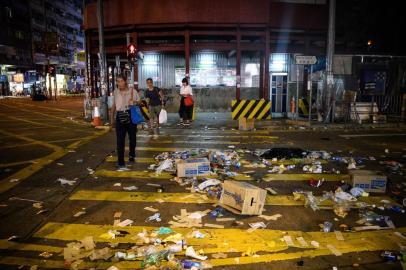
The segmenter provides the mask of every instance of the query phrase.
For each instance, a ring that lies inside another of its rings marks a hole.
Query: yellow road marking
[[[274,162],[270,161],[273,165],[281,165],[281,164],[285,165],[300,164],[304,163],[307,164],[303,159],[294,159],[290,160],[278,161]],[[137,163],[147,163],[149,164],[154,163],[157,161],[153,158],[137,157],[136,160]],[[117,156],[110,156],[105,160],[108,162],[117,162]],[[324,164],[329,163],[326,160],[317,160],[322,164]],[[246,167],[248,168],[250,166],[244,166],[247,164],[242,164],[242,167]]]
[[[173,193],[139,192],[117,191],[106,191],[84,190],[79,190],[68,199],[73,200],[107,201],[126,202],[156,202],[160,199],[167,203],[185,203],[189,204],[216,203],[218,200],[210,198],[205,195],[197,193]],[[266,205],[277,206],[303,206],[305,202],[303,199],[295,201],[292,195],[268,195],[266,199]],[[388,200],[391,204],[398,205],[397,203],[387,196],[371,196],[369,197],[363,197],[359,198],[359,202],[364,202],[369,204],[382,205],[381,200]],[[321,206],[331,206],[334,204],[330,201],[326,200],[319,204]],[[319,199],[322,197],[318,196],[316,197]]]
[[[30,145],[34,145],[38,143],[36,142],[32,142],[30,143],[20,144],[10,145],[6,145],[2,147],[0,147],[0,149],[7,149],[12,148],[25,147]],[[57,140],[48,141],[48,143],[56,143],[63,142],[74,141],[79,140],[86,139],[86,137],[80,137],[78,138],[65,139]]]
[[[254,139],[252,138],[259,139],[276,139],[280,138],[278,136],[262,135],[213,135],[183,134],[161,134],[158,136],[163,137],[180,137],[201,138],[233,138],[250,139]],[[154,137],[152,135],[142,134],[138,134],[137,137],[141,137],[152,138]]]
[[[50,113],[43,113],[33,110],[23,109],[27,107],[14,106],[7,104],[1,104],[3,105],[10,108],[16,109],[22,111],[28,112],[44,116],[57,119],[62,121],[63,122],[71,123],[75,124],[80,125],[90,126],[90,124],[82,120],[76,119],[73,121],[68,119],[64,117],[56,116]],[[33,106],[32,104],[31,106]]]
[[[102,130],[97,132],[92,135],[88,136],[81,140],[71,144],[65,148],[39,141],[33,140],[33,139],[17,135],[15,135],[17,138],[29,141],[36,141],[40,145],[52,148],[54,152],[48,155],[43,157],[36,160],[37,162],[30,165],[11,175],[4,179],[0,183],[0,194],[8,190],[17,185],[27,178],[41,169],[45,166],[62,157],[68,153],[68,149],[72,149],[77,147],[82,144],[86,143],[91,140],[108,132],[107,130]],[[17,182],[11,182],[8,180],[15,179],[14,178],[21,180]],[[8,135],[11,133],[5,132],[0,130],[0,134],[1,133]]]
[[[65,264],[63,260],[45,259],[28,258],[22,257],[4,256],[0,256],[0,264],[11,265],[26,265],[33,266],[35,265],[41,268],[58,269],[72,269]],[[142,266],[140,262],[119,262],[115,263],[111,262],[106,262],[82,262],[77,269],[88,269],[92,268],[101,269],[106,269],[112,265],[116,265],[120,269],[138,269]]]
[[[153,158],[137,157],[135,159],[136,164],[137,163],[155,163],[155,159]],[[106,161],[109,162],[117,162],[118,159],[117,156],[110,156],[106,158]]]
[[[0,249],[14,250],[33,251],[45,251],[59,253],[64,249],[62,247],[58,247],[45,245],[33,244],[28,243],[24,243],[9,241],[4,239],[0,239]]]
[[[143,179],[163,179],[168,180],[174,178],[175,176],[169,173],[165,172],[164,172],[159,175],[158,176],[155,172],[149,171],[120,171],[122,172],[117,171],[102,169],[101,170],[97,170],[95,173],[96,176],[108,177],[129,178],[133,178],[130,180]],[[229,178],[236,180],[253,180],[251,177],[247,175],[242,175],[240,174]],[[206,177],[213,178],[217,178],[217,176],[215,175],[210,175]],[[197,177],[199,178],[203,178],[203,176],[201,177]]]
[[[19,162],[5,163],[0,163],[0,168],[12,167],[15,166],[31,163],[34,163],[32,162],[36,160],[34,158],[34,160],[18,161]]]
[[[263,178],[264,181],[305,181],[313,178],[316,179],[320,179],[324,178],[326,182],[327,181],[346,181],[350,179],[350,176],[347,174],[302,174],[287,173],[283,174],[267,174]],[[100,169],[102,170],[97,170],[95,174],[98,176],[107,177],[135,178],[144,179],[171,179],[174,177],[172,174],[164,172],[160,175],[156,175],[155,172],[149,171],[127,171],[119,172],[114,170]],[[244,180],[248,181],[253,179],[251,176],[243,174],[239,174],[233,177],[229,177],[235,180]],[[216,178],[216,175],[209,175],[208,178]]]
[[[312,173],[302,174],[286,173],[284,174],[266,174],[263,178],[264,181],[305,181],[313,178],[314,179],[320,179],[324,178],[325,181],[346,181],[350,180],[350,175],[346,174],[316,174]]]
[[[21,140],[27,141],[40,145],[45,146],[45,147],[53,149],[54,151],[58,151],[62,149],[60,146],[55,145],[45,142],[37,140],[24,136],[1,130],[0,129],[0,133],[4,134],[5,135],[9,135]]]
[[[313,251],[315,256],[319,255],[319,252],[326,252],[326,245],[334,245],[337,249],[343,253],[358,251],[370,251],[386,249],[394,249],[398,248],[398,243],[405,243],[406,241],[394,234],[395,231],[406,232],[406,228],[398,228],[395,230],[354,232],[346,233],[342,233],[345,241],[341,241],[337,240],[335,233],[291,231],[286,231],[262,229],[249,233],[243,229],[215,229],[205,228],[201,231],[210,236],[203,239],[187,238],[188,244],[204,250],[206,253],[229,252],[231,248],[236,252],[245,252],[250,249],[253,252],[280,252],[289,248],[287,244],[282,240],[283,236],[288,235],[292,237],[295,248],[305,249],[295,239],[302,236],[309,243],[313,240],[319,242],[321,248]],[[34,237],[67,241],[80,240],[87,236],[92,236],[96,242],[106,242],[99,236],[116,227],[109,225],[96,225],[74,224],[51,222],[43,226],[39,231],[34,234]],[[108,242],[121,243],[134,243],[133,237],[144,229],[149,230],[155,230],[159,227],[137,226],[131,226],[122,228],[130,234],[113,239]],[[185,236],[194,230],[191,228],[176,228],[175,231]]]

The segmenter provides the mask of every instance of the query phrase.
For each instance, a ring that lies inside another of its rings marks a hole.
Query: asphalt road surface
[[[334,157],[352,157],[359,161],[357,168],[383,171],[389,179],[386,193],[372,193],[361,201],[380,206],[385,199],[392,205],[400,205],[405,195],[405,168],[391,169],[385,162],[394,161],[404,164],[406,152],[406,130],[401,126],[397,128],[374,128],[345,130],[341,127],[308,129],[286,129],[283,125],[247,132],[235,130],[233,122],[214,114],[197,115],[196,121],[187,129],[176,125],[176,116],[172,114],[168,125],[163,126],[154,134],[140,128],[137,138],[137,156],[135,164],[128,165],[129,171],[116,172],[115,131],[97,130],[82,119],[82,100],[78,98],[66,98],[57,102],[34,102],[27,99],[0,99],[0,269],[29,269],[36,266],[40,269],[68,269],[73,266],[64,261],[63,248],[70,243],[92,235],[98,249],[108,246],[112,252],[127,251],[136,245],[135,236],[144,229],[151,231],[160,227],[169,227],[175,216],[198,211],[206,213],[215,208],[216,200],[201,193],[191,193],[190,185],[180,186],[169,171],[158,175],[148,167],[155,162],[154,157],[163,152],[200,148],[237,150],[243,162],[241,168],[232,170],[240,173],[232,180],[248,182],[263,188],[273,187],[277,194],[268,194],[263,215],[282,215],[276,220],[269,220],[256,216],[243,216],[224,211],[223,220],[206,215],[202,217],[201,227],[196,228],[206,236],[202,239],[187,237],[194,228],[172,228],[186,237],[186,243],[208,256],[206,263],[216,269],[334,269],[402,269],[400,262],[386,262],[379,256],[383,250],[400,250],[400,245],[406,246],[406,239],[394,232],[406,233],[406,219],[404,214],[391,210],[372,209],[375,213],[390,217],[395,229],[337,232],[343,223],[349,228],[359,227],[359,209],[351,209],[344,218],[337,216],[328,202],[316,211],[304,206],[304,199],[293,200],[293,191],[312,191],[319,199],[324,192],[332,191],[349,179],[347,164],[331,160],[320,160],[324,174],[310,174],[303,172],[303,160],[283,160],[265,168],[252,166],[259,160],[247,150],[277,147],[297,147],[307,150],[326,150]],[[91,260],[86,257],[77,267],[81,269],[106,269],[113,265],[120,269],[141,269],[141,260]],[[107,239],[102,236],[110,230],[117,229],[114,219],[133,220],[132,225],[120,228],[124,234],[114,239]],[[272,166],[293,164],[297,167],[280,174],[268,172]],[[262,222],[266,224],[266,228],[249,232],[249,223]],[[326,233],[321,231],[320,225],[327,221],[333,224],[332,232]],[[146,220],[154,213],[151,208],[160,212],[161,222]],[[309,186],[309,179],[326,179],[320,187]],[[56,180],[60,179],[72,181],[64,185]],[[318,248],[311,244],[312,240],[320,244]],[[184,259],[184,251],[175,256]]]

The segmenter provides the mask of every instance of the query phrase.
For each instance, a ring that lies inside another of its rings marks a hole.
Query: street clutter
[[[264,150],[237,149],[233,144],[225,150],[191,149],[186,151],[164,152],[155,157],[156,162],[148,167],[157,176],[169,174],[173,176],[171,185],[178,185],[188,191],[182,199],[193,198],[208,205],[207,210],[189,211],[184,203],[177,213],[169,218],[165,215],[164,208],[147,205],[142,209],[149,213],[141,220],[146,227],[134,235],[127,229],[141,221],[124,218],[121,211],[115,212],[113,227],[97,237],[98,241],[108,242],[108,246],[97,243],[90,236],[76,242],[68,243],[63,252],[66,265],[79,270],[81,262],[102,260],[111,262],[110,270],[120,269],[118,262],[125,261],[140,262],[140,267],[147,269],[192,269],[197,270],[211,268],[210,259],[222,260],[233,256],[228,253],[205,253],[214,234],[208,229],[243,228],[249,234],[253,236],[279,222],[283,224],[285,215],[272,211],[273,207],[264,207],[274,199],[285,198],[314,211],[332,211],[336,218],[321,222],[319,230],[327,235],[332,234],[337,241],[347,241],[348,233],[369,230],[384,230],[396,228],[387,211],[401,215],[405,212],[404,207],[392,200],[370,201],[371,193],[386,193],[388,178],[382,172],[364,170],[364,162],[379,162],[374,158],[346,157],[324,151],[310,151],[297,148],[285,148],[281,147]],[[343,255],[339,245],[320,243],[306,236],[292,235],[284,231],[278,244],[287,248],[326,249],[335,256]],[[292,182],[293,192],[291,196],[280,195],[278,189],[271,185],[273,175],[278,175],[279,179],[289,179],[289,175],[299,175],[306,179],[297,189]],[[404,250],[382,252],[382,259],[386,261],[397,261],[402,259]],[[157,201],[160,206],[164,203],[167,190],[164,184],[148,183],[146,185],[163,194]],[[131,245],[124,248],[114,241],[123,237],[131,238]],[[338,181],[333,188],[329,175],[347,176],[346,180]],[[138,190],[139,186],[127,185],[123,188],[120,182],[113,185],[129,192]],[[239,256],[260,257],[254,249],[249,248]],[[393,162],[385,163],[392,171],[399,173],[400,165]],[[355,224],[349,224],[347,218],[351,212],[355,212],[358,219]],[[76,182],[61,178],[57,180],[62,185],[74,185]],[[86,209],[75,212],[74,217],[79,217],[86,214]],[[52,253],[40,253],[41,258],[52,258]],[[33,207],[39,209],[43,207],[41,202],[35,202]],[[204,244],[196,245],[196,239],[200,239]],[[276,246],[275,241],[270,241],[269,245]],[[304,265],[303,259],[297,265]],[[399,238],[406,237],[401,232]],[[235,248],[230,245],[230,252]],[[238,265],[239,258],[234,258]]]

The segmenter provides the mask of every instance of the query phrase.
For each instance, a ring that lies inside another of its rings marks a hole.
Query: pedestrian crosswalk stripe
[[[320,179],[324,178],[325,181],[348,181],[351,177],[347,174],[301,174],[287,173],[285,174],[267,174],[263,177],[259,178],[259,180],[268,181],[306,181],[312,179]],[[150,171],[123,171],[119,172],[114,170],[100,169],[95,172],[95,175],[105,177],[114,177],[142,179],[171,179],[176,177],[170,173],[164,172],[158,175],[154,172]],[[252,176],[244,174],[237,174],[236,176],[228,177],[231,179],[245,181],[250,181],[255,180]],[[217,175],[210,175],[206,177],[213,178],[217,178]],[[203,176],[198,178],[204,178]]]
[[[155,163],[155,159],[153,158],[137,157],[135,159],[136,164],[137,163]],[[117,156],[108,156],[106,159],[107,162],[117,162]]]
[[[325,173],[321,174],[313,173],[302,173],[304,174],[297,173],[299,174],[293,173],[285,173],[283,174],[266,174],[263,178],[264,181],[306,181],[312,179],[316,179],[318,180],[323,179],[326,181],[346,181],[350,180],[350,175],[346,174],[329,174]]]
[[[0,249],[5,250],[12,250],[33,251],[44,251],[58,253],[62,252],[62,247],[58,247],[46,245],[32,244],[28,243],[24,243],[9,241],[4,239],[0,239]]]
[[[280,138],[278,136],[262,135],[229,135],[231,134],[223,135],[213,135],[189,134],[191,133],[185,134],[170,134],[160,133],[158,138],[169,138],[176,137],[195,138],[199,138],[208,139],[219,138],[248,139],[276,139]],[[153,135],[145,134],[137,134],[137,138],[153,138]]]
[[[95,172],[95,176],[107,177],[130,178],[134,178],[131,180],[138,179],[163,179],[168,180],[174,178],[175,176],[171,174],[166,172],[162,172],[162,173],[158,175],[154,172],[150,171],[118,171],[112,170],[100,169]],[[238,180],[253,180],[251,176],[240,174],[229,178],[231,179]],[[217,177],[216,175],[210,175],[206,177],[214,178],[218,178]],[[202,178],[203,176],[199,177],[197,178]]]
[[[152,203],[162,201],[166,203],[180,203],[193,204],[216,203],[217,199],[208,197],[204,194],[196,193],[174,193],[140,192],[114,191],[79,190],[68,199],[73,200],[103,201],[126,202],[150,202]],[[274,206],[303,206],[305,203],[303,199],[297,200],[296,201],[292,195],[268,195],[266,199],[265,205]],[[390,202],[391,205],[398,205],[397,203],[387,196],[370,196],[368,197],[360,197],[358,201],[376,205],[378,206],[383,205],[382,200],[386,200]],[[321,207],[329,207],[333,205],[331,201],[325,200],[318,205]],[[319,199],[322,197],[318,196],[316,197]]]
[[[287,235],[294,239],[298,237],[303,237],[307,242],[316,241],[320,244],[320,248],[313,249],[311,253],[315,256],[332,254],[325,246],[332,245],[343,253],[382,250],[390,250],[397,249],[399,243],[406,242],[393,232],[397,231],[402,233],[406,232],[406,227],[394,230],[386,230],[342,233],[345,241],[338,241],[335,233],[291,231],[272,230],[264,229],[256,230],[250,233],[243,229],[219,229],[203,228],[202,232],[210,236],[202,239],[191,238],[187,238],[187,243],[197,249],[203,249],[206,254],[222,252],[245,252],[249,251],[253,253],[260,252],[279,252],[288,250],[289,246],[281,239]],[[38,231],[34,235],[34,237],[41,238],[68,241],[80,240],[87,236],[92,236],[96,242],[106,242],[100,236],[110,230],[118,228],[110,225],[73,224],[52,222],[46,224]],[[134,243],[133,237],[144,229],[149,230],[155,230],[160,227],[138,226],[127,226],[119,229],[130,233],[117,238],[109,240],[109,242],[118,243]],[[193,228],[176,228],[175,231],[185,236],[192,232]],[[217,265],[236,264],[235,259],[222,261],[209,260]],[[280,260],[290,259],[286,257],[286,253],[282,253],[273,260],[280,258]],[[299,242],[295,241],[293,247],[301,249],[310,249],[301,247]],[[249,260],[244,263],[260,262]],[[271,254],[258,256],[270,256]]]
[[[281,160],[273,162],[271,160],[272,165],[282,165],[305,164],[309,164],[311,161],[308,162],[302,159],[292,159],[290,160]],[[136,163],[147,163],[149,164],[156,163],[156,160],[153,158],[140,157],[136,157]],[[107,162],[117,162],[117,156],[108,156],[106,159]],[[328,162],[325,160],[317,160],[317,162],[320,162],[321,164],[325,164]],[[242,167],[245,167],[250,168],[249,163],[244,164],[242,161]]]

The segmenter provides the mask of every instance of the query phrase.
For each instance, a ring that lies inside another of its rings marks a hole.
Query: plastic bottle
[[[182,265],[183,269],[200,270],[204,269],[203,268],[202,264],[203,263],[194,261],[186,260],[182,260],[181,263],[181,267]]]

